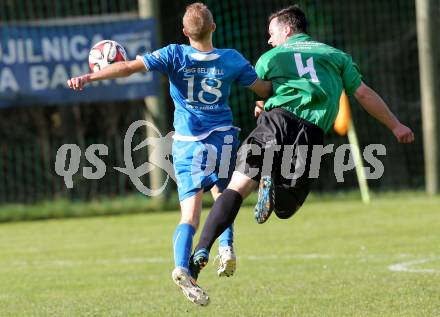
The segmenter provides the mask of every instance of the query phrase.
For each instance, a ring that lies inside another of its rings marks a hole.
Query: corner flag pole
[[[344,90],[340,98],[339,112],[337,118],[335,122],[334,128],[337,133],[341,135],[347,134],[348,138],[351,148],[357,176],[357,178],[361,194],[362,201],[366,204],[370,203],[370,196],[369,189],[365,174],[362,157],[355,128],[351,118],[350,110],[349,99]]]

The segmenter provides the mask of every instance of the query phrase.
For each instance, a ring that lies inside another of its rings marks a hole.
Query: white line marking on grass
[[[256,256],[252,255],[244,256],[237,256],[237,259],[242,259],[254,261],[274,260],[299,259],[329,259],[334,258],[333,256],[322,254],[281,254],[283,255],[271,254],[273,255],[268,255]]]
[[[40,260],[18,261],[12,261],[8,263],[4,263],[0,264],[0,269],[22,268],[33,267],[43,268],[46,267],[76,267],[83,266],[102,265],[135,264],[154,264],[169,263],[173,262],[173,258],[153,257],[140,257],[134,258],[104,259],[76,260],[57,259],[51,260]],[[306,260],[323,259],[330,259],[335,257],[329,255],[319,254],[270,254],[261,256],[249,255],[239,256],[238,260],[261,261],[271,260],[302,259]]]
[[[173,262],[172,256],[168,257],[136,257],[85,259],[80,260],[72,259],[52,259],[44,260],[38,259],[32,260],[13,260],[9,262],[4,261],[0,263],[0,270],[7,270],[25,268],[57,268],[76,267],[102,265],[104,266],[115,265],[127,265],[164,264],[168,264]],[[413,255],[405,254],[395,255],[373,254],[349,254],[339,255],[335,254],[331,255],[327,254],[312,253],[308,254],[293,254],[276,254],[254,255],[246,255],[238,256],[238,260],[249,261],[287,260],[304,260],[309,261],[318,260],[331,260],[344,259],[350,261],[385,261],[415,257]],[[388,266],[391,271],[420,272],[435,273],[440,273],[440,269],[417,269],[409,268],[409,266],[420,264],[436,260],[440,260],[440,256],[435,258],[429,258],[402,263],[392,265]]]
[[[396,272],[400,272],[421,273],[440,273],[440,269],[421,269],[411,268],[412,266],[420,264],[424,264],[430,262],[437,261],[435,260],[440,260],[440,257],[436,257],[432,258],[429,258],[416,260],[400,263],[395,264],[388,266],[389,270]]]

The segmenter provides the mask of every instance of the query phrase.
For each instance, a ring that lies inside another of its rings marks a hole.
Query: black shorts
[[[257,122],[257,126],[242,144],[238,153],[236,169],[235,170],[253,179],[258,182],[262,176],[271,175],[275,186],[275,209],[279,217],[285,211],[289,216],[301,206],[310,191],[310,186],[313,180],[309,175],[313,145],[323,145],[323,139],[324,133],[322,129],[315,125],[298,117],[285,109],[277,108],[261,113]]]

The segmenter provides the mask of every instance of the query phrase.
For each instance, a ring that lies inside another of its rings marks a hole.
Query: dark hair
[[[273,19],[278,18],[278,23],[283,25],[287,25],[291,27],[295,33],[307,33],[307,21],[304,12],[300,9],[298,5],[292,5],[274,13],[269,16],[269,24]]]

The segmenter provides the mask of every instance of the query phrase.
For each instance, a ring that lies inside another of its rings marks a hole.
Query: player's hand
[[[86,74],[78,77],[74,77],[70,79],[67,82],[68,87],[75,90],[82,90],[86,84],[90,81],[90,74]]]
[[[260,114],[264,111],[264,102],[262,101],[258,101],[257,100],[256,105],[254,109],[254,115],[257,119],[258,118]]]
[[[264,110],[257,106],[256,105],[254,111],[254,115],[257,119],[259,116]]]
[[[393,133],[397,139],[399,143],[412,143],[414,140],[414,135],[411,129],[404,125],[400,123],[399,124],[399,125],[392,130]]]

